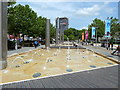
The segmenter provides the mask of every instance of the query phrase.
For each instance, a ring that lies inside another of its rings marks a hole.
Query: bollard
[[[46,42],[45,45],[46,49],[49,49],[50,47],[50,19],[47,19],[46,22],[46,40],[45,38]]]
[[[0,69],[5,69],[7,66],[7,2],[0,1]]]

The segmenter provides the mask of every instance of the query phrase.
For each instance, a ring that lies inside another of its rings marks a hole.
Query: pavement
[[[112,52],[116,49],[117,45],[114,45],[113,49],[114,48],[113,50],[108,50],[105,48],[100,46],[100,44],[95,45],[97,46],[86,45],[82,45],[82,47],[83,47],[87,49],[91,50],[95,52],[97,52],[101,54],[106,56],[107,57],[113,58],[119,61],[120,61],[120,56],[112,55],[111,56],[111,52]],[[81,44],[79,45],[81,46]]]
[[[13,83],[4,85],[0,87],[1,88],[6,88],[4,89],[9,88],[7,89],[12,88],[30,88],[28,89],[33,88],[118,88],[118,81],[119,77],[118,72],[118,65],[116,66],[106,68],[98,69],[89,71],[79,72],[71,74],[69,74],[58,76],[47,78],[31,80],[23,82]],[[85,46],[79,45],[87,49],[92,50],[96,52],[98,52],[107,56],[107,57],[111,56],[112,58],[120,60],[120,57],[116,56],[114,56],[110,54],[111,50],[107,50],[99,45],[97,46]],[[18,50],[8,51],[8,55],[14,54],[15,53],[19,53],[35,49],[34,47],[25,47],[23,48]]]
[[[31,51],[29,50],[34,50],[36,48],[34,47],[22,47],[21,49],[13,50],[9,50],[7,53],[8,56],[18,54],[24,52]],[[45,45],[42,45],[37,48],[42,48],[43,47],[44,49]]]
[[[108,57],[116,59],[119,61],[120,61],[120,56],[112,55],[111,56],[111,52],[113,52],[113,50],[108,50],[105,48],[100,46],[100,44],[94,45],[96,46],[87,45],[83,45],[79,44],[79,46],[80,46],[87,49],[91,50],[95,52],[97,52]],[[23,48],[16,50],[14,50],[8,51],[8,56],[21,53],[24,52],[26,52],[30,50],[34,50],[36,48],[32,47],[23,47]],[[44,45],[39,46],[41,47],[37,47],[39,48],[43,48],[46,46]],[[118,45],[114,45],[113,49],[115,50],[117,46]],[[53,46],[52,44],[51,46]]]

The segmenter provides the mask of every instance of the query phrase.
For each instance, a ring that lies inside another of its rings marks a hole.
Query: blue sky
[[[69,19],[69,27],[72,27],[78,29],[87,28],[90,23],[91,23],[93,19],[98,18],[104,20],[107,18],[105,17],[110,17],[112,16],[118,18],[118,3],[116,2],[18,2],[17,4],[27,5],[26,4],[30,5],[30,7],[39,15],[37,16],[41,16],[46,17],[51,19],[51,24],[52,22],[55,26],[55,18],[58,17],[68,17]]]

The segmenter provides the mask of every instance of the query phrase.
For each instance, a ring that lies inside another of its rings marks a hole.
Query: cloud
[[[80,28],[80,30],[84,29],[88,29],[88,27],[84,27]]]
[[[81,8],[78,10],[76,12],[77,15],[90,16],[94,16],[92,15],[98,16],[99,14],[100,9],[101,9],[99,5],[93,5],[92,7],[82,8]]]
[[[16,0],[18,2],[103,2],[106,0]],[[120,0],[107,0],[106,1],[113,2],[118,2]],[[6,1],[4,0],[2,0],[4,1]],[[7,1],[9,0],[6,0]]]

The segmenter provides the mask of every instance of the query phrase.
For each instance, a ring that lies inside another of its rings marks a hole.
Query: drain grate
[[[86,56],[81,57],[84,58],[86,58]]]
[[[17,68],[21,66],[17,65],[15,67]]]
[[[72,72],[74,70],[70,69],[66,69],[67,72]]]
[[[106,63],[112,65],[114,64],[112,63]]]
[[[28,64],[30,62],[27,61],[22,64]]]
[[[114,57],[112,56],[107,56],[110,57]]]
[[[51,63],[53,60],[50,60]]]
[[[41,73],[37,73],[33,74],[33,77],[35,78],[41,76]]]
[[[95,68],[97,67],[94,65],[90,65],[90,67]]]

